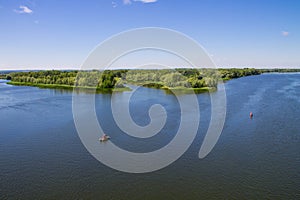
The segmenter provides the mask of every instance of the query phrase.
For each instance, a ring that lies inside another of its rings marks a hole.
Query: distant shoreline
[[[247,76],[258,75],[266,73],[299,73],[300,69],[262,69],[246,68],[242,69],[232,68],[209,69],[207,68],[203,69],[180,68],[173,70],[113,70],[99,71],[95,70],[91,71],[61,71],[53,70],[17,72],[13,72],[6,74],[0,74],[0,79],[5,79],[10,80],[7,84],[18,86],[28,86],[51,89],[57,89],[74,90],[92,92],[117,92],[130,91],[131,89],[125,85],[129,84],[141,86],[157,89],[162,89],[168,92],[172,92],[189,93],[193,92],[198,93],[208,92],[217,90],[218,82],[221,81],[227,81],[238,78]]]

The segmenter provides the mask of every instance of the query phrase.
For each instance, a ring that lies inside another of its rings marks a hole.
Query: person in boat
[[[98,140],[102,141],[106,141],[110,139],[110,137],[105,134]]]
[[[250,117],[252,120],[253,116],[253,113],[251,111],[250,113]]]

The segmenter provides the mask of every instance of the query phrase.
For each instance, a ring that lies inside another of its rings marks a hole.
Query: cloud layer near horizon
[[[149,3],[153,3],[158,1],[156,0],[123,0],[123,4],[126,5],[132,4],[132,1],[136,2]]]

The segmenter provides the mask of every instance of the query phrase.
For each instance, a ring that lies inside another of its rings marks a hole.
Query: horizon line
[[[300,65],[298,66],[272,66],[268,67],[266,66],[258,66],[260,67],[254,66],[226,66],[206,67],[202,67],[199,69],[215,69],[213,68],[220,69],[234,69],[232,68],[241,69],[249,68],[260,69],[300,69]],[[74,67],[70,68],[62,68],[54,67],[52,68],[8,68],[0,69],[0,71],[31,71],[33,70],[38,71],[53,70],[57,70],[61,71],[68,70],[68,71],[73,70],[100,70],[96,68],[84,69]],[[132,67],[127,67],[129,68],[123,67],[116,67],[114,68],[107,68],[106,70],[131,70],[146,69],[144,70],[150,69],[154,69],[152,70],[159,69],[167,69],[165,68],[152,68]],[[190,67],[183,67],[185,66],[180,67],[176,66],[178,67],[170,67],[170,69],[178,69],[182,68],[191,69],[198,69],[200,68]]]

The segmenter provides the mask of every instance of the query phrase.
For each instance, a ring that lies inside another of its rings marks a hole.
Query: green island
[[[176,69],[149,69],[145,70],[139,69],[108,70],[102,71],[96,70],[84,71],[74,70],[70,71],[48,70],[21,72],[12,72],[5,74],[0,74],[0,79],[10,80],[7,84],[22,86],[31,86],[43,88],[64,89],[79,89],[95,91],[122,91],[131,90],[126,85],[136,85],[160,89],[168,90],[203,92],[211,91],[216,89],[219,81],[221,80],[225,81],[246,76],[257,75],[264,73],[277,73],[300,72],[300,69],[263,69],[245,68],[241,69],[235,68],[223,68],[215,69],[205,68],[201,69],[183,68],[178,68]]]

